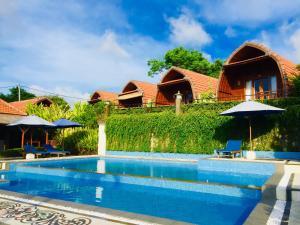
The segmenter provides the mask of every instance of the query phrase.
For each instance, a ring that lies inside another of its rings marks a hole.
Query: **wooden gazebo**
[[[196,99],[200,98],[202,93],[209,92],[213,92],[215,95],[218,80],[212,77],[201,74],[196,72],[181,68],[177,67],[173,67],[169,69],[163,77],[161,81],[158,85],[158,90],[156,98],[157,105],[175,105],[175,94],[179,91],[183,96],[183,103],[191,103]]]
[[[151,103],[151,102],[155,102],[155,98],[157,91],[157,85],[146,82],[133,80],[127,83],[123,89],[122,94],[121,92],[118,96],[119,105],[123,107],[141,107]]]
[[[219,101],[247,100],[260,99],[267,99],[271,98],[284,97],[288,96],[291,84],[291,81],[294,77],[299,75],[296,65],[276,53],[263,45],[251,42],[246,42],[234,51],[229,57],[224,64],[219,79],[217,95]]]
[[[114,104],[118,104],[118,95],[117,93],[105,91],[97,90],[92,95],[89,101],[90,104],[94,104],[100,101],[109,102]]]

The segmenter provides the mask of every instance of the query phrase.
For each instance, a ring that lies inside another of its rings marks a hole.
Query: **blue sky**
[[[210,61],[217,58],[226,59],[233,50],[246,41],[255,41],[263,43],[294,62],[300,63],[300,0],[247,0],[105,0],[0,0],[0,87],[19,83],[35,88],[72,96],[87,98],[91,92],[97,89],[101,89],[118,92],[130,79],[144,80],[156,83],[161,77],[151,78],[147,77],[147,59],[161,57],[166,50],[179,46],[200,50]],[[46,93],[36,91],[36,95],[42,95]]]

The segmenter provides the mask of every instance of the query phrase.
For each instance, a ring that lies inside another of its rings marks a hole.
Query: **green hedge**
[[[108,149],[114,150],[137,151],[172,152],[181,153],[212,153],[214,149],[224,146],[228,139],[242,139],[244,144],[243,149],[249,149],[248,134],[248,121],[242,118],[222,117],[219,113],[239,103],[237,102],[225,103],[201,103],[186,105],[182,107],[184,112],[181,116],[176,116],[172,108],[168,107],[160,112],[140,112],[147,109],[140,109],[122,110],[122,113],[114,111],[107,121],[107,137]],[[284,114],[253,118],[253,135],[254,149],[259,150],[288,151],[300,151],[300,98],[288,98],[290,99],[269,100],[264,102],[269,104],[287,109]]]
[[[0,151],[0,158],[13,157],[22,157],[23,149],[21,148],[16,148],[14,149],[9,149],[2,151]]]

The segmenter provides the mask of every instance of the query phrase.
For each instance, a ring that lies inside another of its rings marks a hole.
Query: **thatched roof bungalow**
[[[177,67],[172,67],[166,72],[161,81],[158,85],[158,90],[156,98],[157,105],[171,105],[175,104],[175,99],[174,95],[179,91],[183,96],[183,103],[190,103],[197,99],[199,99],[203,93],[211,92],[215,94],[217,86],[218,80],[212,77],[188,70]]]
[[[256,99],[265,99],[289,96],[292,79],[300,74],[295,64],[284,58],[265,46],[264,45],[252,42],[246,42],[234,51],[225,62],[221,73],[219,79],[217,95],[219,101],[245,100]]]

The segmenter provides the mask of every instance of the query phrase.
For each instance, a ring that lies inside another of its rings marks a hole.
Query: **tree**
[[[62,109],[66,110],[66,111],[70,109],[70,106],[67,101],[63,98],[59,96],[55,95],[53,96],[47,96],[47,98],[49,98],[53,103],[57,105]]]
[[[211,63],[204,57],[202,53],[196,50],[190,50],[183,47],[178,47],[173,49],[166,52],[163,59],[150,59],[147,63],[150,68],[148,72],[148,76],[153,77],[153,76],[162,72],[165,70],[169,69],[173,66],[175,66],[190,70],[214,77],[218,78],[220,71],[222,68],[223,61],[219,59],[215,60],[215,62]]]
[[[8,102],[18,101],[19,100],[18,95],[19,89],[18,91],[18,86],[14,87],[9,89],[9,93],[7,94],[0,93],[0,98]],[[20,87],[20,92],[21,100],[25,100],[35,98],[36,96],[32,93],[26,91],[25,89],[21,88]]]

